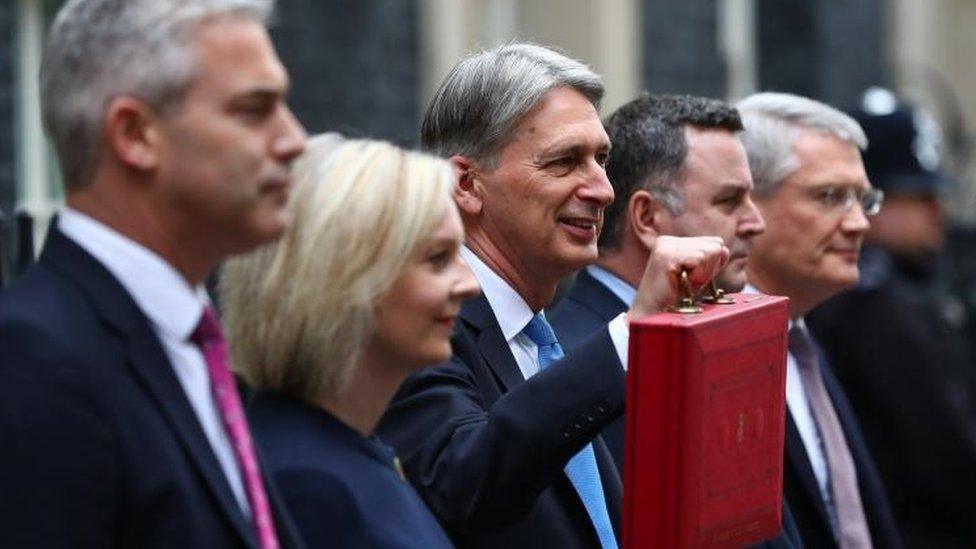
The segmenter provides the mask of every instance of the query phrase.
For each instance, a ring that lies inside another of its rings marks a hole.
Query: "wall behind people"
[[[337,131],[349,136],[381,137],[403,144],[416,144],[419,119],[418,81],[417,2],[410,0],[333,1],[309,0],[281,0],[278,5],[276,23],[272,29],[272,36],[293,81],[290,103],[299,119],[313,132]]]
[[[3,2],[0,6],[0,211],[6,217],[0,217],[0,250],[10,250],[14,241],[10,233],[10,213],[13,211],[16,191],[13,179],[14,92],[13,65],[13,3]],[[0,273],[8,272],[9,265],[4,264],[4,257],[0,254]]]
[[[826,2],[815,0],[797,0],[790,2],[775,0],[755,0],[757,23],[757,54],[759,89],[785,91],[814,98],[842,108],[852,107],[865,87],[884,81],[886,59],[884,50],[885,0],[866,0],[839,2]]]

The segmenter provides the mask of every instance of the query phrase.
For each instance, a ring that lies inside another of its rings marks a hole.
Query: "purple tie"
[[[206,307],[199,323],[191,336],[191,340],[201,349],[208,367],[213,394],[218,403],[223,425],[229,438],[242,473],[248,500],[251,508],[255,530],[262,549],[277,549],[279,545],[262,480],[255,455],[248,427],[245,419],[236,385],[228,367],[227,352],[227,344],[216,315],[211,307]]]
[[[795,325],[789,331],[789,348],[797,363],[804,389],[824,446],[828,468],[834,514],[837,522],[835,526],[838,543],[842,549],[872,548],[870,533],[865,517],[858,486],[856,468],[838,417],[825,387],[819,366],[818,353],[812,339],[805,329]]]

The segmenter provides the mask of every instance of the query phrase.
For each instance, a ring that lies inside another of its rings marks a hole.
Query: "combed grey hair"
[[[56,150],[64,179],[69,188],[80,188],[90,183],[98,156],[105,109],[112,99],[124,95],[136,97],[155,110],[160,111],[180,103],[195,73],[198,53],[191,46],[190,34],[199,24],[221,17],[249,17],[266,24],[273,8],[274,0],[69,0],[59,12],[52,25],[44,51],[40,73],[40,91],[43,122]]]
[[[740,113],[744,127],[741,137],[746,150],[757,194],[770,196],[784,180],[800,167],[793,146],[800,130],[811,130],[834,136],[856,145],[863,150],[868,146],[867,137],[860,126],[853,118],[830,106],[815,100],[787,93],[764,92],[752,95],[738,102],[736,106]]]
[[[581,93],[597,108],[604,94],[604,86],[600,77],[584,64],[549,48],[527,43],[516,43],[474,53],[460,61],[441,84],[430,103],[421,127],[421,141],[424,149],[445,158],[459,154],[493,167],[497,162],[496,153],[509,141],[513,129],[524,116],[537,105],[547,92],[558,87],[569,87]]]

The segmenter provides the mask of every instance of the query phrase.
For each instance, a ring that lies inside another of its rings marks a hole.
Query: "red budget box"
[[[701,314],[662,313],[631,323],[627,385],[623,536],[624,546],[633,549],[658,548],[712,548],[739,547],[777,536],[781,529],[788,299],[781,297],[746,294],[729,295],[736,303],[725,305],[704,305]]]

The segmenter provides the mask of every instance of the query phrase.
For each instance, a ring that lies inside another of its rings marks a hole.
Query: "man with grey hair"
[[[881,482],[848,400],[804,324],[804,315],[829,297],[858,283],[858,254],[869,224],[867,217],[879,211],[883,196],[869,184],[859,151],[868,145],[861,127],[848,116],[820,102],[789,94],[759,93],[737,103],[745,128],[742,136],[755,183],[755,201],[766,222],[766,231],[755,238],[746,273],[752,286],[759,292],[789,296],[790,325],[786,391],[789,414],[787,425],[784,491],[806,547],[901,547],[901,541]]]
[[[39,261],[0,298],[0,438],[6,442],[0,465],[0,547],[275,547],[301,545],[267,476],[263,475],[226,357],[226,343],[202,285],[207,275],[225,257],[277,238],[287,226],[288,167],[304,147],[305,133],[284,103],[288,80],[264,26],[272,8],[271,0],[68,0],[50,30],[40,74],[44,122],[57,151],[66,185],[67,204],[51,229]]]
[[[619,474],[598,433],[623,410],[628,317],[642,317],[676,301],[681,269],[688,269],[695,284],[702,285],[723,265],[729,253],[719,238],[661,238],[639,282],[634,305],[565,355],[543,313],[561,278],[595,260],[603,210],[614,197],[603,167],[610,145],[596,110],[604,89],[599,77],[582,64],[541,46],[516,44],[474,54],[461,61],[444,81],[431,103],[422,126],[423,146],[451,159],[460,173],[454,195],[466,229],[465,257],[485,292],[462,307],[449,362],[410,377],[380,424],[379,434],[403,456],[406,473],[457,544],[463,547],[616,547],[621,489]]]

